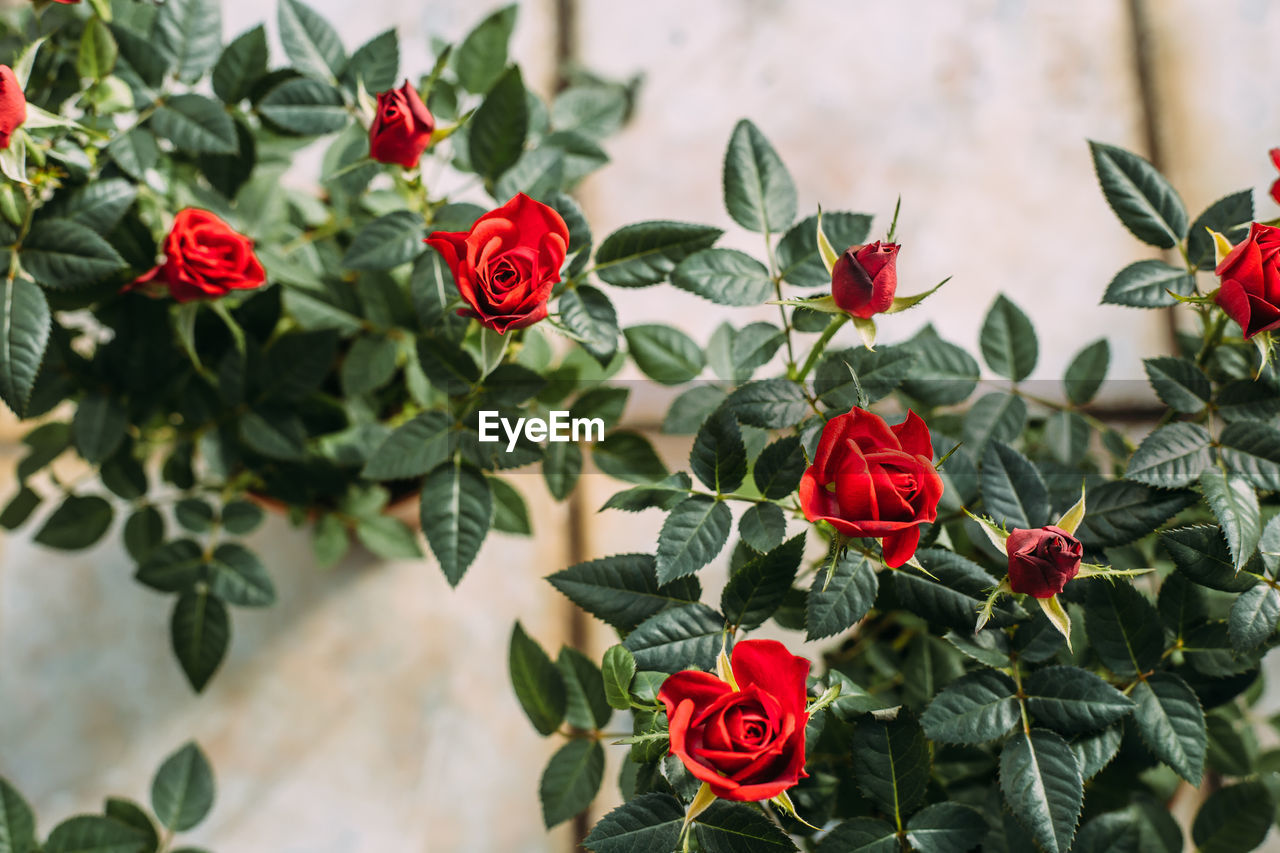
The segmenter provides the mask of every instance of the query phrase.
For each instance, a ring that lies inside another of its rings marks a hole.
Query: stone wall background
[[[513,52],[544,92],[554,86],[557,31],[566,26],[575,58],[606,75],[647,75],[635,120],[607,146],[614,160],[579,193],[598,235],[636,219],[664,216],[727,226],[727,245],[757,248],[721,210],[720,161],[733,122],[748,115],[770,136],[795,175],[802,206],[875,212],[882,232],[898,192],[903,195],[901,277],[908,294],[953,274],[953,282],[918,310],[881,325],[884,339],[900,340],[930,321],[947,337],[972,348],[988,304],[1002,290],[1029,313],[1042,337],[1038,377],[1053,382],[1081,343],[1106,334],[1113,344],[1111,404],[1142,403],[1140,357],[1166,351],[1171,333],[1164,315],[1097,305],[1110,276],[1147,252],[1113,219],[1096,187],[1084,139],[1093,137],[1157,156],[1195,213],[1222,194],[1253,185],[1261,217],[1275,215],[1266,150],[1280,141],[1273,85],[1280,67],[1280,5],[1262,0],[1083,0],[1066,4],[987,0],[702,0],[528,0],[522,4]],[[660,518],[595,515],[612,484],[589,475],[572,509],[548,504],[538,478],[517,476],[535,512],[534,541],[492,536],[457,592],[427,563],[383,563],[358,550],[330,571],[313,567],[307,536],[274,517],[255,538],[281,593],[275,609],[237,612],[231,655],[204,697],[192,697],[166,649],[168,610],[129,578],[131,564],[114,540],[75,556],[48,552],[19,534],[0,541],[0,771],[30,796],[45,828],[113,792],[145,799],[151,773],[162,757],[190,736],[199,739],[215,764],[220,790],[214,813],[189,841],[220,851],[512,853],[571,850],[571,830],[542,831],[535,782],[554,745],[535,736],[506,685],[506,643],[515,616],[552,650],[573,630],[569,608],[540,578],[575,560],[651,546]],[[429,33],[454,40],[498,3],[494,0],[312,0],[354,46],[392,25],[400,30],[403,71],[427,68]],[[704,344],[716,324],[774,318],[773,309],[728,309],[664,288],[660,291],[612,291],[627,322],[674,321]],[[259,0],[223,0],[228,38],[266,18],[273,31],[275,9]],[[22,428],[7,419],[0,430],[0,487],[12,482]],[[657,400],[638,395],[627,416],[640,426],[661,418]],[[688,445],[668,439],[660,447],[678,464]]]

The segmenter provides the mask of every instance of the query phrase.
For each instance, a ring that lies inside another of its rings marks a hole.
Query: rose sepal
[[[864,345],[867,350],[874,351],[877,332],[877,328],[873,319],[867,318],[861,318],[856,316],[851,318],[855,328],[861,337]]]
[[[975,626],[974,633],[979,633],[991,618],[995,603],[1002,594],[1013,594],[1008,579],[1006,576],[992,591],[979,610]]]
[[[816,228],[816,238],[820,256],[829,275],[833,274],[834,268],[839,256],[822,229],[822,210],[820,205],[818,209]]]
[[[723,681],[735,692],[739,692],[739,688],[732,670],[731,660],[727,648],[727,642],[722,642],[722,646],[716,661],[716,675]]]
[[[1109,578],[1122,577],[1136,577],[1153,572],[1155,568],[1125,569],[1117,569],[1112,567],[1095,564],[1082,564],[1076,577],[1080,578],[1099,577]]]
[[[825,690],[823,694],[817,698],[806,707],[806,714],[811,716],[819,711],[824,709],[837,699],[841,695],[842,686],[838,681]]]
[[[22,184],[31,185],[26,176],[26,142],[29,136],[19,127],[11,136],[9,146],[0,151],[0,173],[10,180]]]
[[[1085,485],[1083,481],[1079,500],[1060,517],[1056,526],[1073,536],[1084,518],[1086,511],[1086,500]]]
[[[800,816],[798,814],[788,793],[784,790],[768,801],[790,817],[795,820],[814,830],[820,831],[821,827],[815,826]]]
[[[696,795],[687,808],[680,835],[682,841],[686,839],[690,828],[695,819],[715,802],[717,798],[708,783],[703,782]]]
[[[914,307],[941,288],[944,285],[950,281],[952,277],[948,276],[932,288],[920,294],[904,297],[895,297],[890,308],[882,313],[891,314],[902,312]]]
[[[1205,227],[1214,243],[1215,253],[1215,267],[1220,264],[1230,253],[1234,247],[1228,238],[1224,235],[1210,228]]]
[[[485,379],[503,360],[507,351],[511,338],[508,334],[496,331],[482,325],[480,331],[481,372],[480,380]]]
[[[769,300],[766,304],[783,306],[800,307],[823,313],[841,315],[846,315],[845,311],[837,306],[832,295],[828,294],[823,296],[789,299]]]
[[[966,508],[962,508],[963,513],[974,521],[978,523],[992,544],[999,552],[1007,557],[1007,540],[1010,534],[989,518],[976,516]]]
[[[1254,335],[1252,339],[1259,353],[1260,359],[1260,365],[1253,378],[1256,381],[1261,378],[1261,375],[1271,363],[1274,350],[1272,331],[1263,331]]]
[[[1044,598],[1036,598],[1037,602],[1053,626],[1064,636],[1069,651],[1072,650],[1071,643],[1071,625],[1070,618],[1065,609],[1060,602],[1057,595]]]

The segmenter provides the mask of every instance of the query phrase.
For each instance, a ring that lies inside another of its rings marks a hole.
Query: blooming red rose
[[[897,289],[896,257],[900,248],[899,244],[878,242],[866,245],[850,247],[837,260],[832,271],[832,295],[837,306],[853,316],[866,319],[891,308]]]
[[[1269,155],[1273,164],[1277,170],[1280,170],[1280,148],[1274,148],[1269,151]],[[1280,179],[1277,179],[1271,186],[1270,194],[1277,203],[1280,203]]]
[[[697,671],[679,672],[668,677],[657,694],[669,713],[670,753],[679,757],[691,774],[707,784],[718,798],[740,801],[770,800],[795,784],[805,774],[806,679],[811,663],[790,653],[781,643],[771,640],[743,640],[733,647],[731,667],[736,688],[713,674]]]
[[[845,536],[882,538],[884,561],[890,567],[902,566],[914,554],[919,540],[919,525],[936,520],[936,509],[943,490],[942,482],[933,465],[933,450],[927,426],[911,411],[904,422],[890,428],[880,416],[855,407],[849,413],[832,418],[824,427],[812,465],[804,472],[799,487],[799,502],[809,522],[824,520]]]
[[[377,114],[370,128],[370,155],[374,160],[384,163],[398,164],[406,168],[417,167],[421,155],[428,145],[435,126],[434,118],[413,86],[407,80],[402,87],[377,94]]]
[[[129,288],[141,288],[147,291],[164,290],[178,302],[219,298],[234,290],[253,289],[265,284],[265,273],[254,253],[252,241],[234,230],[216,215],[204,210],[188,208],[179,212],[164,243],[165,261],[135,281]]]
[[[6,65],[0,65],[0,149],[8,149],[12,134],[27,120],[27,103],[21,87],[12,68]]]
[[[484,325],[500,333],[529,326],[547,317],[547,302],[554,286],[558,283],[568,244],[569,234],[565,222],[555,210],[521,193],[504,205],[481,216],[468,232],[435,232],[425,241],[439,252],[449,267],[462,298],[471,307],[458,312],[464,316],[476,317]]]
[[[1037,529],[1016,528],[1009,534],[1006,545],[1009,563],[1009,579],[1012,592],[1031,595],[1037,598],[1047,598],[1062,592],[1066,584],[1078,574],[1083,553],[1082,542],[1061,528],[1052,525]]]
[[[1262,332],[1280,328],[1280,228],[1254,223],[1247,238],[1233,249],[1214,270],[1221,280],[1221,284],[1214,301],[1243,328],[1246,340]]]

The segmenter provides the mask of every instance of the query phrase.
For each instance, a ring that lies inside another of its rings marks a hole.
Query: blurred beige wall
[[[900,273],[904,292],[913,294],[952,274],[953,282],[917,310],[882,322],[882,338],[899,341],[930,321],[947,337],[975,350],[982,315],[1002,290],[1030,314],[1042,338],[1038,377],[1053,381],[1082,343],[1107,334],[1113,343],[1113,377],[1139,380],[1141,359],[1169,346],[1165,315],[1097,305],[1111,275],[1148,252],[1115,221],[1097,189],[1084,139],[1095,138],[1147,152],[1150,120],[1166,167],[1194,214],[1221,194],[1254,186],[1261,215],[1274,216],[1266,150],[1280,142],[1280,115],[1272,95],[1280,66],[1280,5],[1259,0],[1145,0],[1149,86],[1143,97],[1130,2],[1085,0],[1069,4],[984,0],[841,2],[834,0],[536,0],[522,5],[514,52],[543,91],[553,86],[558,9],[571,11],[578,59],[605,74],[647,76],[635,121],[607,146],[614,161],[580,192],[598,237],[631,220],[662,217],[711,222],[729,229],[725,244],[756,252],[759,238],[736,229],[721,208],[720,162],[733,123],[749,115],[773,141],[797,179],[803,215],[817,207],[876,212],[881,233],[898,193],[903,194]],[[0,542],[0,771],[32,797],[44,828],[114,792],[144,799],[152,770],[164,754],[192,735],[207,748],[219,777],[219,804],[191,841],[219,851],[270,850],[344,853],[568,851],[568,830],[546,835],[540,825],[535,783],[554,745],[535,736],[506,685],[506,642],[515,617],[553,651],[569,632],[568,608],[540,578],[579,558],[652,547],[660,518],[593,515],[613,485],[590,477],[579,500],[586,529],[571,530],[569,511],[549,504],[536,477],[517,476],[535,511],[535,542],[492,536],[460,588],[452,592],[429,563],[379,563],[361,552],[325,572],[311,565],[308,538],[276,517],[254,538],[281,591],[277,608],[236,614],[232,653],[205,697],[191,697],[167,649],[167,607],[130,578],[132,565],[112,539],[85,555],[55,555],[18,534]],[[350,48],[392,25],[400,30],[404,72],[428,67],[428,32],[456,40],[497,1],[311,0],[339,26]],[[703,344],[718,323],[776,318],[773,309],[727,309],[663,288],[612,292],[626,324],[658,320],[680,324]],[[262,0],[223,0],[228,37],[275,14]],[[11,482],[17,429],[7,422],[0,482]],[[642,400],[628,412],[634,422],[651,423],[662,413]],[[682,464],[683,443],[665,441],[671,464]],[[1113,402],[1124,402],[1137,382],[1112,390]]]

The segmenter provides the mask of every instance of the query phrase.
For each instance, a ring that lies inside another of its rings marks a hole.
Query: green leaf
[[[100,80],[109,75],[113,69],[118,57],[118,47],[109,27],[100,18],[94,17],[86,23],[81,39],[77,59],[77,74],[95,80]]]
[[[896,719],[882,720],[871,717],[861,718],[856,725],[850,744],[854,777],[859,788],[876,807],[902,822],[923,801],[930,774],[930,756],[925,736],[916,720],[905,710],[900,710]]]
[[[86,461],[95,464],[100,464],[113,454],[123,441],[128,424],[127,413],[118,398],[95,392],[90,394],[81,400],[73,420],[72,432],[77,450]]]
[[[598,741],[590,739],[571,739],[553,755],[542,776],[539,788],[544,824],[549,829],[585,810],[598,792],[603,776],[605,759],[603,747]]]
[[[698,251],[710,247],[724,232],[720,229],[703,225],[669,221],[647,221],[625,226],[607,236],[597,249],[595,261],[596,273],[602,281],[615,286],[630,287],[643,287],[665,281],[679,262]]]
[[[842,412],[849,410],[860,403],[859,388],[867,403],[874,402],[887,396],[907,379],[916,363],[915,354],[907,347],[882,346],[873,351],[862,347],[828,353],[819,364],[815,374],[814,391],[829,408]]]
[[[159,836],[151,819],[141,806],[127,799],[112,797],[108,797],[104,804],[104,813],[107,817],[128,825],[146,836],[146,850],[155,850],[159,845]]]
[[[771,500],[779,500],[787,497],[795,491],[807,465],[801,442],[795,436],[786,436],[765,447],[756,460],[753,471],[753,477],[756,487],[763,496]]]
[[[236,37],[222,52],[213,69],[212,76],[212,86],[215,93],[226,104],[233,105],[249,97],[252,85],[267,73],[268,51],[265,28],[260,25]]]
[[[1172,492],[1157,490],[1145,485],[1122,480],[1104,482],[1090,489],[1087,514],[1076,535],[1089,547],[1115,547],[1127,544],[1148,534],[1193,502],[1195,498],[1192,492]]]
[[[671,285],[695,294],[715,303],[733,306],[746,306],[762,304],[774,293],[773,283],[765,266],[750,256],[737,250],[712,248],[700,251],[682,260],[671,273]]]
[[[619,330],[616,310],[606,295],[599,290],[588,285],[580,285],[564,292],[558,302],[561,322],[577,337],[584,348],[601,363],[605,364],[612,360],[617,351]]]
[[[621,631],[629,631],[654,614],[667,608],[697,602],[702,593],[696,578],[682,579],[659,585],[653,556],[632,553],[583,562],[548,576],[547,580],[576,605]]]
[[[1269,491],[1280,491],[1280,430],[1269,424],[1255,421],[1241,420],[1227,425],[1222,431],[1218,441],[1220,457],[1228,469],[1242,476],[1258,489]]]
[[[230,533],[237,535],[246,535],[252,532],[261,524],[265,517],[265,513],[259,505],[247,500],[236,500],[228,503],[222,508],[221,519],[223,527]]]
[[[468,128],[468,142],[471,164],[477,173],[488,180],[494,181],[517,161],[522,153],[529,126],[529,116],[524,83],[519,68],[513,65],[499,77],[473,115]]]
[[[801,533],[768,552],[754,557],[730,576],[721,596],[721,610],[729,623],[739,629],[749,631],[761,626],[781,605],[794,580],[803,555],[805,535]]]
[[[421,558],[422,554],[416,535],[405,523],[389,516],[375,516],[358,520],[355,529],[357,537],[363,545],[376,555],[388,560],[409,559]]]
[[[153,544],[145,559],[141,563],[135,576],[138,582],[157,590],[167,592],[181,592],[191,587],[200,577],[205,561],[202,547],[194,539],[180,539],[157,546]]]
[[[58,209],[67,219],[89,227],[99,234],[108,235],[116,228],[122,218],[138,197],[138,188],[122,177],[93,181],[74,191]]]
[[[1200,425],[1182,422],[1160,427],[1146,437],[1130,459],[1125,475],[1128,479],[1163,489],[1185,487],[1195,482],[1213,463],[1210,447],[1211,438],[1207,430]]]
[[[690,467],[694,474],[710,489],[719,494],[733,493],[745,479],[747,468],[746,448],[737,421],[728,410],[722,408],[710,416],[699,431],[690,454]]]
[[[907,825],[907,840],[913,848],[923,853],[966,853],[979,845],[987,833],[987,825],[981,814],[968,806],[951,802],[939,802],[926,807],[911,818]]]
[[[69,495],[47,519],[33,538],[36,542],[47,547],[63,550],[78,550],[90,547],[105,534],[113,519],[113,507],[102,497]]]
[[[826,565],[816,574],[807,598],[805,618],[806,639],[810,641],[836,635],[851,627],[865,616],[875,602],[879,587],[879,581],[873,567],[866,557],[849,550],[839,558],[829,576]]]
[[[336,78],[346,65],[346,55],[338,34],[324,18],[299,0],[281,0],[278,9],[278,23],[281,40],[291,63],[304,73],[324,79]]]
[[[615,494],[600,509],[618,509],[629,512],[637,512],[652,508],[660,508],[668,511],[688,496],[692,487],[692,480],[683,472],[678,472],[656,483],[637,486]]]
[[[559,191],[565,183],[565,152],[558,148],[544,145],[536,149],[524,151],[513,165],[502,173],[496,184],[494,194],[495,198],[510,198],[522,192],[536,199],[542,200]]]
[[[207,565],[210,592],[227,603],[247,607],[260,607],[272,605],[276,599],[274,586],[265,568],[254,553],[237,542],[224,542],[215,548]]]
[[[1142,260],[1130,264],[1121,270],[1109,283],[1102,300],[1102,304],[1144,308],[1155,308],[1173,306],[1178,302],[1170,293],[1188,297],[1195,290],[1195,277],[1184,269],[1180,269],[1158,260]]]
[[[400,49],[397,31],[393,27],[375,36],[356,50],[352,55],[343,73],[343,81],[354,92],[361,86],[369,93],[379,93],[392,89],[399,81]]]
[[[566,442],[556,442],[547,444],[542,465],[542,473],[550,493],[557,501],[563,501],[572,491],[580,476],[583,462],[581,449],[576,443]]]
[[[219,0],[168,0],[158,9],[151,34],[151,43],[168,61],[183,82],[194,83],[215,64],[221,50],[222,23]]]
[[[701,814],[693,825],[693,832],[703,853],[790,853],[797,850],[796,846],[784,831],[757,808],[747,804],[717,800]]]
[[[316,136],[336,132],[346,127],[351,120],[341,92],[333,86],[320,80],[299,77],[286,80],[266,94],[257,104],[257,111],[273,124],[287,131],[304,136]]]
[[[136,128],[114,138],[107,146],[107,151],[125,173],[136,180],[145,180],[145,173],[155,165],[158,159],[159,153],[153,134],[145,128]]]
[[[834,827],[818,844],[816,853],[901,853],[902,845],[897,836],[895,828],[882,820],[866,817],[857,817],[843,822]]]
[[[1038,346],[1034,328],[1025,314],[1004,295],[1000,293],[987,314],[980,333],[980,339],[982,354],[988,365],[998,374],[1017,382],[1026,379],[1034,369],[1038,358]]]
[[[980,375],[979,366],[976,360],[961,348],[940,338],[930,328],[927,334],[923,333],[912,339],[910,346],[915,352],[917,360],[913,368],[913,377],[902,384],[902,390],[915,399],[932,406],[954,405],[967,399],[976,387]]]
[[[967,656],[987,666],[998,668],[1008,668],[1011,651],[1008,637],[1002,630],[982,630],[979,633],[948,631],[943,638]]]
[[[1078,413],[1070,411],[1059,411],[1049,416],[1045,424],[1044,441],[1055,460],[1067,466],[1076,467],[1085,456],[1092,433],[1092,429],[1087,421]]]
[[[498,9],[486,17],[462,40],[453,56],[453,61],[459,82],[470,92],[479,94],[488,91],[499,77],[507,64],[509,42],[517,19],[517,5],[513,4]]]
[[[975,563],[950,551],[937,548],[921,548],[916,553],[916,558],[927,571],[928,575],[908,566],[891,573],[894,594],[902,607],[931,621],[960,632],[972,633],[979,608],[983,605],[997,580]],[[997,605],[992,620],[997,626],[1011,622],[1008,609]]]
[[[725,404],[741,424],[767,429],[778,429],[796,426],[810,409],[802,389],[796,382],[782,378],[750,382],[738,388],[730,395]]]
[[[1266,584],[1259,584],[1237,596],[1230,609],[1228,624],[1232,646],[1239,652],[1249,652],[1261,645],[1274,631],[1280,616],[1280,593]]]
[[[1107,373],[1110,362],[1110,348],[1107,340],[1102,338],[1084,347],[1074,356],[1065,373],[1064,384],[1068,399],[1078,407],[1090,402],[1096,395]]]
[[[1010,529],[1015,528],[1031,529],[1038,528],[1049,522],[1050,505],[1047,487],[1034,465],[1015,449],[999,441],[992,441],[984,454],[981,473],[981,485],[984,505],[989,515],[998,523]]]
[[[975,458],[979,458],[986,453],[989,443],[993,440],[1012,442],[1020,436],[1026,421],[1027,406],[1020,396],[1003,392],[994,392],[983,395],[975,402],[964,416],[962,435],[967,451]]]
[[[422,488],[420,509],[421,525],[432,551],[451,586],[456,586],[477,555],[489,529],[493,512],[491,491],[487,479],[477,470],[456,459],[441,465],[428,474]]]
[[[18,417],[24,416],[47,346],[51,325],[51,313],[43,290],[26,277],[6,277],[0,296],[0,371],[0,397]]]
[[[1159,662],[1164,649],[1164,634],[1156,609],[1142,593],[1128,583],[1112,583],[1105,580],[1093,580],[1088,584],[1085,597],[1086,630],[1092,647],[1104,664],[1120,676],[1135,676],[1153,669]]]
[[[565,646],[560,652],[556,663],[562,674],[566,688],[566,721],[572,726],[586,730],[599,729],[607,724],[612,714],[611,707],[606,696],[604,683],[601,671],[590,659],[575,649]]]
[[[567,694],[562,674],[537,642],[528,636],[518,621],[514,626],[509,649],[509,673],[517,697],[524,711],[537,731],[545,737],[557,730],[564,718],[567,705]]]
[[[696,378],[702,371],[705,365],[705,356],[696,343],[684,333],[673,327],[660,324],[648,324],[627,328],[624,332],[631,357],[646,376],[664,385],[679,385]]]
[[[171,621],[171,638],[174,651],[191,686],[197,693],[201,692],[221,663],[230,641],[230,624],[227,610],[221,601],[204,591],[187,591],[177,598]]]
[[[1176,411],[1189,414],[1193,414],[1202,410],[1212,397],[1212,389],[1208,377],[1189,359],[1170,357],[1145,359],[1143,364],[1150,382],[1160,399]]]
[[[23,243],[19,256],[23,270],[38,282],[56,290],[74,289],[93,283],[123,270],[127,264],[110,244],[90,228],[75,221],[60,219],[47,219],[36,223]],[[23,299],[32,303],[28,308],[34,307],[35,299],[29,292]]]
[[[753,504],[739,518],[739,533],[742,540],[748,547],[757,552],[764,553],[772,550],[783,543],[786,532],[786,518],[782,509],[775,504],[767,503]]]
[[[1124,225],[1140,240],[1160,248],[1172,248],[1186,236],[1188,217],[1181,199],[1165,178],[1145,159],[1117,147],[1096,142],[1089,142],[1098,179],[1108,203]]]
[[[720,552],[727,540],[732,523],[732,514],[727,505],[708,496],[696,495],[685,499],[671,511],[663,525],[658,540],[656,566],[658,581],[664,584],[681,577],[692,574],[706,565]]]
[[[410,211],[398,210],[385,215],[364,226],[356,235],[343,258],[343,267],[361,270],[389,270],[414,260],[424,249],[425,228],[421,216]]]
[[[1200,807],[1192,826],[1191,835],[1199,853],[1244,853],[1262,845],[1269,831],[1275,808],[1275,801],[1263,781],[1251,780],[1213,791]]]
[[[706,605],[694,603],[664,610],[648,618],[626,637],[623,645],[633,654],[638,669],[673,673],[686,669],[711,670],[725,638],[726,629],[723,617]]]
[[[70,818],[56,826],[43,846],[38,849],[43,853],[149,853],[147,835],[136,828],[112,818],[94,815],[79,815]],[[29,852],[23,847],[21,853]]]
[[[492,476],[489,480],[494,499],[494,513],[493,526],[496,531],[514,535],[528,536],[533,534],[527,506],[520,492],[505,481]]]
[[[602,441],[592,445],[592,457],[598,467],[605,473],[616,478],[637,483],[651,483],[662,480],[668,475],[668,471],[648,439],[639,433],[628,431],[613,431]]]
[[[1177,674],[1166,672],[1157,672],[1138,682],[1129,696],[1137,703],[1134,713],[1134,720],[1143,741],[1157,758],[1167,764],[1194,786],[1198,786],[1202,778],[1207,739],[1204,717],[1197,696]]]
[[[778,269],[783,280],[795,285],[807,287],[830,286],[831,277],[821,259],[816,238],[818,216],[814,215],[806,218],[792,227],[779,241],[776,253]],[[822,229],[837,252],[864,243],[869,235],[872,218],[866,214],[822,211]]]
[[[238,140],[234,121],[222,105],[202,95],[189,93],[177,95],[167,99],[153,114],[148,125],[156,135],[173,143],[176,148],[186,153],[228,154],[233,155],[238,152]]]
[[[684,818],[684,809],[678,800],[668,794],[651,793],[638,796],[615,808],[598,821],[584,840],[582,845],[595,853],[641,853],[645,851],[676,850]]]
[[[551,122],[558,134],[573,133],[596,139],[607,137],[619,130],[628,115],[629,100],[626,88],[620,85],[574,85],[557,94],[551,106]]]
[[[1087,781],[1103,769],[1116,756],[1122,741],[1122,726],[1113,726],[1094,734],[1074,738],[1069,744],[1080,768],[1083,778]]]
[[[9,784],[4,778],[0,776],[0,853],[25,853],[36,848],[35,818],[29,806],[18,791]]]
[[[373,452],[361,473],[363,477],[375,480],[400,480],[423,476],[443,463],[447,457],[449,448],[450,419],[444,412],[428,411],[399,426]]]
[[[293,461],[302,459],[306,452],[305,444],[306,436],[305,428],[295,414],[274,410],[261,412],[249,411],[239,419],[239,437],[250,449],[271,459]]]
[[[784,232],[795,220],[797,204],[796,188],[789,173],[777,153],[756,126],[744,118],[735,127],[726,152],[723,171],[724,198],[726,209],[735,222],[747,229],[768,235]]]
[[[1019,702],[1015,697],[1017,688],[1012,679],[1000,672],[988,669],[971,673],[962,677],[950,685],[934,698],[921,718],[921,724],[925,733],[931,740],[959,744],[981,744],[1003,736],[1019,722]]]
[[[395,340],[384,336],[363,335],[355,339],[342,364],[340,377],[344,394],[350,397],[357,397],[376,390],[389,382],[396,371],[399,348]]]
[[[190,830],[201,822],[212,808],[215,795],[214,777],[206,757],[196,742],[189,742],[165,760],[154,777],[151,789],[152,808],[160,822],[169,829],[179,833]]]
[[[214,522],[215,514],[213,507],[207,502],[198,498],[185,498],[178,501],[174,506],[174,515],[179,525],[189,531],[197,533],[205,533],[210,530]]]
[[[1216,266],[1214,242],[1208,230],[1222,233],[1234,245],[1246,237],[1254,217],[1254,207],[1252,190],[1244,190],[1224,197],[1216,201],[1197,217],[1189,230],[1187,242],[1187,254],[1189,262],[1200,268],[1211,269]]]
[[[7,530],[13,530],[22,525],[39,505],[41,501],[40,495],[28,487],[23,485],[0,513],[0,526]]]
[[[1197,584],[1226,592],[1242,592],[1253,587],[1257,582],[1257,577],[1249,573],[1236,571],[1220,529],[1212,526],[1199,525],[1162,532],[1159,537],[1160,542],[1173,561],[1178,571]]]
[[[602,673],[604,693],[609,706],[618,710],[627,710],[631,709],[630,698],[630,685],[637,671],[636,663],[633,655],[625,646],[618,644],[607,649],[603,658]]]
[[[1109,726],[1130,713],[1135,705],[1126,696],[1092,673],[1073,666],[1051,666],[1033,672],[1025,682],[1029,710],[1038,721],[1066,734],[1094,731]]]
[[[1013,812],[1046,851],[1066,853],[1071,847],[1083,799],[1083,783],[1078,765],[1070,748],[1056,733],[1036,728],[1030,734],[1018,733],[1003,748],[1000,759],[1000,784],[1005,800]]]
[[[1206,501],[1221,526],[1231,555],[1233,567],[1238,571],[1246,564],[1256,551],[1261,534],[1261,513],[1257,495],[1252,485],[1242,477],[1228,473],[1218,468],[1211,468],[1202,474],[1200,482]]]

